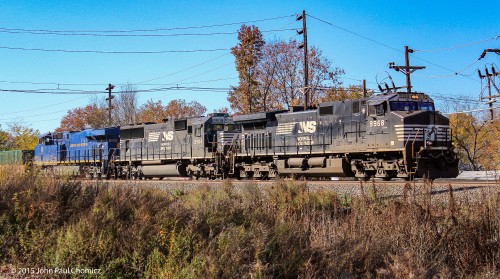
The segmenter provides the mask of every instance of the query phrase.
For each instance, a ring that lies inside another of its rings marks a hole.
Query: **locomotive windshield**
[[[430,102],[425,102],[405,101],[392,101],[394,102],[390,102],[391,111],[414,111],[418,110],[425,111],[434,111],[434,104]]]
[[[223,131],[224,129],[224,125],[222,124],[214,124],[213,126],[213,130],[216,131]]]
[[[233,124],[224,124],[226,125],[220,124],[214,124],[213,126],[213,130],[216,131],[234,131],[235,129],[235,125]]]
[[[223,130],[228,131],[234,131],[235,129],[235,125],[233,124],[226,124],[225,127],[225,129]]]

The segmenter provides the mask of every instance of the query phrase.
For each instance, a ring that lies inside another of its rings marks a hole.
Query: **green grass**
[[[261,189],[251,182],[237,190],[227,181],[221,188],[205,187],[190,191],[174,190],[169,192],[150,189],[134,190],[122,187],[90,186],[85,187],[75,181],[45,177],[39,174],[12,173],[7,171],[0,173],[0,264],[28,267],[66,267],[101,268],[101,273],[96,277],[117,278],[268,278],[274,277],[329,278],[406,278],[457,277],[494,278],[500,275],[500,192],[495,195],[485,195],[477,202],[456,202],[451,190],[447,202],[434,205],[430,203],[430,197],[412,197],[410,192],[397,199],[382,199],[368,186],[365,195],[358,197],[339,195],[329,191],[310,191],[304,181],[277,181],[272,187]]]

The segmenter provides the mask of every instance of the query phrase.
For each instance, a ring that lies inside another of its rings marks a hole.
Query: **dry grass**
[[[338,196],[328,191],[310,192],[305,182],[277,181],[272,188],[262,190],[250,182],[238,192],[229,182],[219,189],[204,187],[186,193],[178,189],[171,192],[100,187],[82,187],[78,181],[58,180],[33,174],[3,172],[0,179],[0,264],[35,267],[73,267],[102,268],[102,277],[149,278],[265,278],[276,277],[325,278],[414,278],[497,277],[500,273],[500,192],[495,195],[485,195],[477,202],[455,202],[451,186],[447,203],[431,204],[430,188],[418,196],[408,183],[404,195],[397,199],[381,199],[372,184],[364,183],[361,197]]]

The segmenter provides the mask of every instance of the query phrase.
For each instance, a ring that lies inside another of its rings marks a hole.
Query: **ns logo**
[[[165,131],[161,134],[163,134],[163,140],[165,141],[169,141],[173,140],[174,136],[174,131]]]
[[[303,121],[297,123],[297,132],[298,134],[305,133],[315,133],[316,131],[316,121]]]
[[[161,131],[156,131],[154,132],[150,132],[148,135],[148,141],[150,142],[165,141],[169,141],[173,140],[174,136],[174,131],[167,131],[159,132]]]

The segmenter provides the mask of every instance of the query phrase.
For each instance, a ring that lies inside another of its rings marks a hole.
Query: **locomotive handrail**
[[[414,150],[416,139],[421,129],[417,129],[417,133],[416,133],[412,143],[412,159],[415,159],[415,152]]]
[[[409,142],[410,138],[412,134],[411,132],[409,133],[404,145],[404,148],[406,148],[406,147]],[[413,130],[415,130],[414,128]],[[403,133],[404,135],[404,132]]]

